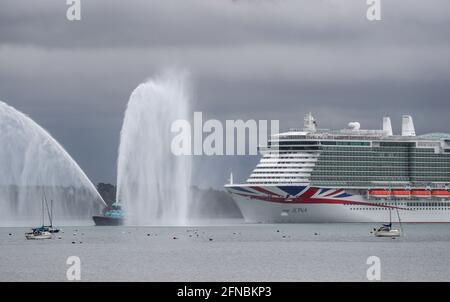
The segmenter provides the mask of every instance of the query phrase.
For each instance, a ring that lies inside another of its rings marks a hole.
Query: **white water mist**
[[[122,203],[125,210],[128,224],[139,225],[186,225],[188,221],[188,210],[190,198],[191,158],[186,156],[177,156],[173,155],[170,148],[173,135],[171,131],[171,123],[178,119],[188,119],[190,101],[187,84],[187,73],[171,71],[149,80],[141,84],[132,92],[126,110],[121,133],[118,161],[117,200]]]
[[[70,224],[70,222],[91,221],[91,216],[99,213],[105,205],[102,199],[93,185],[82,170],[64,149],[53,137],[30,118],[12,107],[0,101],[0,225],[29,225],[36,226],[42,223],[42,209],[41,202],[45,194],[49,203],[53,200],[54,223]]]

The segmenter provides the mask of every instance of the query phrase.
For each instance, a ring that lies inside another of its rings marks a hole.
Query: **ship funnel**
[[[383,129],[386,133],[389,136],[393,136],[392,126],[390,117],[384,117],[383,120]]]
[[[309,113],[305,115],[304,120],[304,130],[307,131],[315,131],[316,129],[317,124],[316,121],[313,116],[311,112],[309,112]]]
[[[416,136],[412,117],[409,115],[403,115],[402,122],[402,136]]]

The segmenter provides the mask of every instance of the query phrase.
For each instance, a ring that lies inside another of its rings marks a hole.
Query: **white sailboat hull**
[[[36,234],[32,233],[28,233],[25,235],[27,240],[36,240],[51,239],[52,237],[51,233],[47,232],[43,232]]]
[[[375,231],[375,236],[378,237],[399,237],[401,234],[400,230],[396,229],[392,229],[388,231]]]

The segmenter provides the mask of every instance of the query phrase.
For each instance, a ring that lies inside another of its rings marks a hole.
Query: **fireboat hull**
[[[92,218],[94,221],[96,226],[119,226],[124,224],[124,219],[122,218],[118,218],[103,216],[93,216]]]

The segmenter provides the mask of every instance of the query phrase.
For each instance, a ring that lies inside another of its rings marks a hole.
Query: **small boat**
[[[410,197],[411,195],[411,191],[406,189],[393,189],[392,191],[392,195],[395,197],[405,198],[406,197]]]
[[[52,238],[52,234],[50,232],[46,231],[38,231],[40,230],[34,231],[33,229],[33,232],[27,233],[25,235],[27,240],[33,240],[46,239],[50,239]]]
[[[374,229],[374,235],[377,237],[389,237],[393,238],[398,237],[402,234],[402,231],[398,229],[393,229],[392,226],[392,221],[391,208],[389,208],[389,222],[388,224],[384,224],[380,227],[378,229]],[[397,213],[400,226],[400,229],[402,229],[401,221],[400,216],[398,210],[398,208],[396,208]]]
[[[112,204],[112,208],[109,210],[103,215],[98,216],[94,216],[92,217],[94,221],[96,226],[116,226],[123,225],[124,221],[124,213],[120,204],[116,202],[116,203]]]
[[[373,197],[380,198],[385,198],[390,196],[391,194],[391,192],[387,190],[383,189],[372,189],[370,190],[369,191],[369,195]]]
[[[422,189],[412,189],[411,192],[411,196],[416,197],[424,197],[428,198],[431,197],[431,192],[430,190]]]
[[[384,224],[378,229],[374,231],[375,236],[378,237],[399,237],[401,234],[400,230],[396,229],[392,229],[392,224],[390,223],[388,224]]]
[[[433,197],[440,198],[449,198],[450,196],[450,192],[448,190],[442,189],[434,189],[431,194],[432,194]]]
[[[41,202],[42,212],[42,226],[34,228],[33,227],[31,232],[25,233],[25,236],[27,240],[39,239],[51,239],[52,237],[52,233],[58,233],[59,229],[53,227],[52,222],[53,218],[52,207],[52,205],[50,210],[45,196],[45,192]],[[45,203],[50,222],[50,225],[48,226],[45,225],[45,220],[44,203]],[[50,203],[53,204],[53,202]]]

